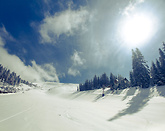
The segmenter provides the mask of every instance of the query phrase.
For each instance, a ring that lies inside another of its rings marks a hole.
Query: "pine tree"
[[[132,71],[130,71],[130,86],[132,87],[137,86],[135,81],[134,76]]]
[[[110,86],[113,87],[114,85],[114,76],[111,72],[110,77]]]
[[[161,80],[164,85],[165,83],[165,55],[163,51],[159,48],[159,53],[160,57],[159,58],[160,66],[159,69],[160,67],[159,71],[160,69]]]
[[[117,89],[123,89],[124,87],[124,82],[123,84],[124,80],[123,82],[124,79],[125,78],[120,75],[119,74],[117,78],[118,80],[118,84],[119,82]]]
[[[153,83],[153,85],[158,84],[158,83],[160,80],[160,75],[158,70],[154,62],[152,62],[151,69],[151,83]]]
[[[93,79],[93,85],[94,89],[97,89],[98,87],[98,79],[96,75],[95,75]]]
[[[160,64],[160,63],[156,58],[156,65],[158,73],[158,78],[159,78],[157,82],[158,85],[163,85],[162,78],[161,80],[162,76],[162,73],[160,72],[162,72]]]
[[[3,75],[2,77],[4,70],[4,69],[2,65],[0,63],[0,79],[2,79]]]
[[[102,85],[107,86],[109,85],[109,79],[106,74],[105,72],[103,75],[102,73],[101,80],[101,86],[104,86]]]
[[[10,75],[10,71],[9,69],[6,73],[5,82],[7,82],[8,84],[8,79]]]
[[[116,76],[111,73],[110,76],[110,83],[111,89],[114,89],[115,88],[115,84]]]
[[[85,88],[83,84],[79,84],[79,90],[81,91],[85,91]]]
[[[93,90],[94,89],[93,85],[93,81],[91,79],[89,82],[89,90]]]
[[[89,81],[90,80],[86,80],[85,82],[85,86],[84,84],[85,87],[85,90],[90,90]]]
[[[101,88],[100,83],[100,77],[98,77],[98,89]]]
[[[165,42],[163,42],[163,50],[165,53]]]
[[[135,53],[133,49],[132,52],[132,63],[133,73],[133,77],[135,81],[135,85],[140,86],[143,88],[145,88],[149,87],[150,83],[150,77],[149,73],[150,73],[148,65],[146,63],[142,54],[138,48],[137,47]]]

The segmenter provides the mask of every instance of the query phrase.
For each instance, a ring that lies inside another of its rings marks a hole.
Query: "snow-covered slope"
[[[165,124],[165,86],[158,87],[154,87],[146,89],[130,88],[131,89],[120,90],[113,92],[108,89],[105,90],[105,97],[101,97],[102,91],[101,89],[93,91],[81,92],[77,92],[77,84],[50,83],[39,83],[40,89],[32,89],[29,91],[23,93],[19,93],[11,95],[0,95],[0,131],[66,131],[130,131],[164,131],[165,127],[164,122]]]

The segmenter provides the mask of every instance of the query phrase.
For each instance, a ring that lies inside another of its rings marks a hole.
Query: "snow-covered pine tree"
[[[134,72],[130,71],[130,86],[132,87],[137,86],[134,78],[133,73]]]
[[[133,82],[133,86],[138,86],[137,80],[136,76],[138,75],[137,62],[137,55],[133,49],[132,50],[132,73],[133,77],[132,75],[132,80],[135,80],[131,82]]]
[[[110,73],[110,83],[111,89],[114,89],[115,83],[115,81],[117,77],[114,75],[112,74],[114,73]]]
[[[107,75],[106,74],[105,72],[104,75],[103,73],[100,79],[101,81],[101,86],[104,86],[102,85],[107,86],[109,85],[109,79]]]
[[[165,53],[165,42],[163,42],[163,50]]]
[[[154,62],[152,62],[151,69],[150,74],[151,72],[151,81],[152,85],[158,84],[158,83],[160,80],[160,75],[158,70]],[[157,61],[158,61],[158,60],[157,59]]]
[[[89,80],[89,90],[93,90],[94,89],[93,84],[93,80]]]
[[[98,87],[98,79],[96,75],[95,75],[93,79],[93,85],[94,89],[97,89]]]
[[[98,77],[98,88],[102,88],[100,86],[100,77]]]
[[[159,71],[160,69],[161,80],[164,85],[165,83],[165,54],[159,47],[159,56],[160,54],[159,60],[160,64],[160,68]]]
[[[89,84],[89,80],[86,80],[85,83],[85,90],[90,90]]]
[[[10,70],[7,70],[5,78],[5,82],[7,82],[8,84],[8,80],[10,75]]]
[[[0,79],[2,79],[2,73],[3,75],[4,70],[3,66],[0,64]]]
[[[125,88],[124,81],[124,77],[120,75],[119,74],[117,78],[118,80],[118,84],[119,82],[117,89],[124,89]]]
[[[162,71],[159,60],[157,58],[156,60],[156,65],[158,73],[158,79],[159,77],[157,84],[159,85],[163,85],[163,81],[162,78],[163,76]]]
[[[143,88],[148,88],[150,84],[150,72],[149,67],[144,59],[144,57],[138,48],[136,48],[135,52],[133,49],[132,52],[132,60],[133,76],[136,84],[134,85],[138,84],[136,85],[139,86]]]

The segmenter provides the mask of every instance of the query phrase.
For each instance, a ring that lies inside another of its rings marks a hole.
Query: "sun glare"
[[[125,19],[122,23],[121,30],[120,29],[122,38],[126,44],[128,44],[129,47],[138,47],[142,45],[150,39],[153,33],[153,20],[149,15],[141,14],[135,14],[132,16],[130,16]]]

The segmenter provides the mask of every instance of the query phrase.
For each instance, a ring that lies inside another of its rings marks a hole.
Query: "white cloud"
[[[124,15],[128,16],[131,12],[135,10],[136,6],[137,6],[145,1],[143,0],[137,0],[129,2],[128,6],[124,9],[123,14]]]
[[[74,54],[73,55],[72,57],[71,55],[71,59],[73,62],[74,67],[75,66],[79,66],[84,64],[85,60],[86,59],[82,59],[79,54],[81,54],[75,50]]]
[[[9,54],[5,48],[4,49],[5,42],[6,41],[2,38],[13,38],[12,37],[6,30],[5,27],[1,27],[3,28],[0,28],[0,33],[4,35],[1,35],[4,37],[0,37],[0,64],[1,64],[5,67],[9,69],[10,69],[11,72],[15,72],[16,74],[21,76],[22,79],[27,80],[31,82],[49,81],[55,81],[59,82],[58,76],[55,69],[52,64],[45,64],[41,66],[36,64],[36,63],[33,59],[32,64],[32,66],[28,65],[27,67],[20,59],[20,58],[15,55],[13,55]],[[4,30],[4,34],[3,32]]]
[[[52,64],[45,64],[41,66],[36,64],[36,62],[34,61],[32,61],[32,68],[37,72],[40,77],[40,80],[43,81],[55,81],[59,82],[58,75],[57,77],[56,69],[54,68]]]
[[[56,13],[52,16],[46,16],[46,18],[45,18],[40,26],[40,28],[39,32],[41,36],[42,40],[42,43],[55,43],[56,39],[62,34],[68,35],[69,36],[74,34],[76,30],[77,31],[80,30],[84,30],[86,29],[85,25],[88,19],[88,15],[89,15],[88,11],[84,8],[80,8],[79,10],[73,10],[69,9],[65,11],[57,13]]]
[[[77,69],[75,69],[72,67],[68,69],[68,74],[73,76],[77,76],[80,75],[80,71]]]
[[[68,70],[68,74],[74,76],[81,75],[80,71],[77,69],[83,66],[86,61],[86,60],[80,57],[80,55],[81,53],[75,50],[74,54],[71,56],[71,61],[72,59],[73,64]]]
[[[3,24],[1,28],[0,26],[0,32],[1,42],[3,37],[3,42],[4,40],[5,39],[12,41],[16,41],[7,31],[4,25]]]
[[[0,38],[0,47],[3,47],[4,45],[4,43],[1,37]]]

